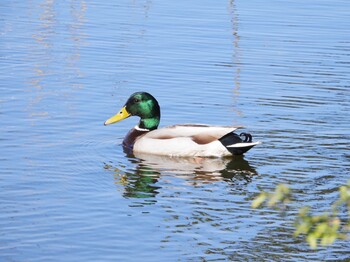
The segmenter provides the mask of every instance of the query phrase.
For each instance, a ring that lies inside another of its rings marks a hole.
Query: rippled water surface
[[[127,0],[113,1],[73,0],[11,1],[3,0],[0,5],[0,167],[0,261],[218,261],[223,260],[264,261],[298,261],[345,260],[350,258],[350,242],[338,241],[329,248],[310,250],[302,238],[293,238],[293,216],[301,206],[310,205],[315,211],[326,211],[338,195],[337,188],[349,179],[350,163],[349,143],[350,135],[350,2],[345,0],[325,1],[185,1]],[[133,117],[112,126],[103,127],[103,122],[120,108],[131,93],[140,90],[148,91],[158,98],[162,111],[161,126],[182,123],[203,123],[221,125],[243,125],[263,144],[254,148],[244,156],[231,159],[171,159],[144,155],[129,157],[122,151],[121,142],[126,132],[138,122]],[[271,190],[279,183],[286,183],[293,189],[295,202],[286,217],[271,209],[251,210],[250,203],[260,189]]]

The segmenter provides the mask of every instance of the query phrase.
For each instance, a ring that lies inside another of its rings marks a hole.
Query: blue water
[[[348,146],[350,135],[350,36],[349,2],[340,0],[330,1],[171,1],[131,0],[109,1],[75,0],[5,1],[0,4],[0,227],[0,261],[9,261],[302,261],[345,260],[350,258],[348,241],[337,241],[330,247],[311,251],[302,238],[293,238],[293,217],[301,206],[309,205],[316,212],[327,211],[338,196],[337,188],[349,179],[350,157]],[[123,152],[121,142],[126,132],[137,123],[137,119],[131,118],[111,126],[104,127],[102,123],[122,106],[131,93],[141,90],[152,93],[159,101],[162,111],[161,126],[179,123],[204,123],[216,125],[244,125],[262,145],[255,147],[243,157],[199,161],[191,159],[179,160],[147,156],[130,157]],[[286,183],[293,189],[295,201],[285,216],[268,208],[253,210],[249,206],[259,190],[272,190],[279,183]]]

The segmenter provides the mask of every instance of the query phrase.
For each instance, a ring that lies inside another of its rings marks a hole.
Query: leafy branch
[[[316,249],[318,245],[325,246],[333,244],[338,239],[347,239],[350,231],[350,179],[347,184],[340,187],[339,190],[339,199],[335,202],[333,204],[329,212],[318,215],[313,215],[311,212],[310,207],[304,207],[299,210],[299,214],[295,219],[295,227],[294,236],[305,235],[306,240],[312,249]],[[251,208],[258,208],[265,204],[269,207],[274,208],[285,207],[291,200],[292,193],[290,188],[286,185],[280,183],[275,189],[273,193],[269,193],[264,191],[260,192],[258,196],[252,201]],[[339,215],[339,211],[342,207],[346,207],[347,213],[346,217],[343,222]]]

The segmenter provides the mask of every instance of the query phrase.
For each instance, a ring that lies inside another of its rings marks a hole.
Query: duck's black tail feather
[[[252,142],[252,135],[248,133],[242,133],[239,135],[235,133],[232,132],[225,135],[218,140],[226,147],[226,148],[231,154],[236,155],[242,155],[253,147],[258,144],[260,144],[260,142]]]

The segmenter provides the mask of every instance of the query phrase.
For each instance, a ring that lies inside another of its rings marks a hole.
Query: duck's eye
[[[140,99],[136,98],[134,100],[135,103],[139,103],[140,101]]]

